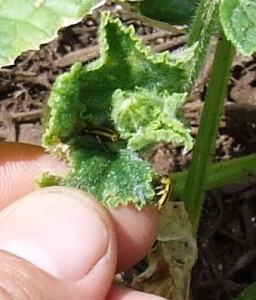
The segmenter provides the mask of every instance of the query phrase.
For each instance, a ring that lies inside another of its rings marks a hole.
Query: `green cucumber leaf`
[[[154,192],[152,182],[153,177],[156,175],[152,169],[148,161],[141,159],[137,153],[124,149],[117,152],[106,151],[106,146],[96,139],[89,137],[75,137],[70,143],[71,145],[70,150],[71,154],[70,157],[72,169],[68,176],[60,180],[60,185],[66,185],[82,189],[88,191],[104,205],[115,207],[120,204],[125,205],[133,203],[140,209],[150,204],[154,196]]]
[[[111,142],[107,143],[102,141],[98,138],[87,136],[78,136],[69,141],[69,162],[72,167],[70,171],[67,175],[62,177],[53,175],[45,172],[42,177],[37,181],[40,187],[55,185],[64,186],[69,186],[87,191],[97,199],[102,205],[116,207],[119,205],[127,205],[133,203],[139,210],[155,201],[154,200],[155,191],[153,187],[155,178],[157,178],[157,174],[152,168],[148,161],[144,160],[136,153],[127,149],[121,149],[117,151],[111,151]]]
[[[133,27],[124,27],[119,20],[113,20],[108,13],[103,13],[100,31],[100,37],[101,57],[97,60],[83,67],[79,62],[72,67],[70,72],[64,74],[58,77],[53,87],[48,103],[48,123],[44,137],[44,144],[47,146],[53,146],[61,142],[65,142],[74,135],[81,134],[86,128],[97,127],[105,127],[114,128],[115,125],[111,116],[114,103],[113,97],[117,89],[138,93],[136,89],[141,88],[150,90],[154,90],[154,93],[163,93],[164,89],[170,95],[174,93],[185,93],[186,89],[190,82],[193,65],[192,60],[197,49],[196,45],[190,48],[177,52],[170,56],[168,52],[157,54],[153,53],[150,48],[142,44],[142,41],[135,35]],[[178,96],[177,100],[180,105],[180,100]],[[147,105],[152,106],[149,100]],[[172,113],[170,119],[176,114]],[[120,124],[116,124],[117,130]],[[168,142],[172,142],[171,137]]]
[[[250,55],[256,51],[256,2],[253,0],[223,0],[220,5],[220,20],[227,39],[231,41],[237,49],[245,55]]]
[[[133,27],[125,28],[119,20],[113,20],[108,13],[103,13],[99,32],[101,55],[99,59],[85,66],[77,63],[66,73],[57,78],[50,95],[46,120],[46,129],[43,139],[44,146],[51,151],[64,158],[70,163],[71,170],[67,176],[62,178],[56,178],[50,175],[44,175],[40,185],[45,185],[58,182],[62,185],[69,185],[84,189],[100,200],[103,204],[115,206],[120,203],[125,204],[132,202],[139,208],[155,201],[154,188],[156,175],[149,163],[141,158],[140,153],[144,150],[160,141],[171,143],[180,143],[187,149],[192,148],[192,141],[189,135],[189,130],[182,124],[182,111],[181,107],[186,97],[187,91],[191,78],[192,61],[197,48],[197,44],[170,55],[169,53],[156,54],[148,47],[135,35]],[[99,133],[107,129],[116,130],[120,138],[116,141]],[[133,99],[136,103],[138,114],[132,115],[133,107],[126,98]],[[131,121],[137,124],[131,131],[127,123]],[[130,117],[130,121],[122,117],[126,114]],[[91,129],[98,129],[97,133],[92,133]],[[141,130],[146,134],[140,135]]]
[[[39,45],[47,42],[53,39],[56,34],[58,29],[60,28],[77,22],[96,5],[102,1],[96,0],[67,0],[63,1],[53,0],[16,0],[10,1],[0,0],[0,66],[7,65],[13,63],[14,59],[24,51],[31,49],[38,49]]]

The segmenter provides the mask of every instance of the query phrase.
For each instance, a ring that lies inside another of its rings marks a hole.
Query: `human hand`
[[[0,143],[0,273],[0,299],[79,299],[136,300],[159,300],[163,298],[115,286],[112,284],[114,273],[124,269],[136,263],[147,253],[156,238],[157,230],[157,212],[154,207],[138,212],[133,206],[114,209],[108,212],[99,203],[86,193],[75,189],[64,187],[53,187],[36,190],[35,180],[45,171],[52,173],[62,174],[67,171],[67,165],[44,153],[43,149],[39,147],[12,143]]]

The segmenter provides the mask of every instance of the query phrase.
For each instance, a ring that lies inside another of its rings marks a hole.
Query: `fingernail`
[[[105,255],[108,248],[109,236],[108,228],[101,211],[100,206],[96,205],[94,199],[86,193],[73,189],[62,187],[51,187],[36,191],[19,200],[0,212],[0,249],[5,250],[25,259],[45,271],[56,277],[66,280],[76,281],[84,277],[99,260]]]

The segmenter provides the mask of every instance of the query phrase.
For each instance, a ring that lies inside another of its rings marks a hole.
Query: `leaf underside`
[[[21,52],[33,49],[38,49],[39,45],[51,41],[56,34],[58,29],[64,26],[67,26],[77,22],[96,5],[101,2],[98,0],[67,0],[63,1],[53,0],[16,0],[10,1],[0,0],[0,66],[12,64],[14,60]]]
[[[220,5],[220,18],[222,26],[227,37],[234,45],[235,47],[245,55],[250,55],[256,51],[256,2],[253,0],[223,0]]]

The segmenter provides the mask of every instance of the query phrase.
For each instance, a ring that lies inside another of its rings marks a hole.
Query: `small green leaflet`
[[[171,96],[166,90],[162,93],[156,91],[158,90],[137,89],[136,91],[132,92],[116,90],[113,96],[113,103],[112,118],[116,127],[122,138],[128,140],[128,148],[138,151],[152,147],[158,142],[171,142],[174,144],[184,144],[186,150],[190,150],[192,147],[192,139],[190,133],[179,118],[181,114],[180,110],[186,98],[187,94],[185,93],[173,93]]]
[[[224,31],[228,39],[233,43],[235,47],[245,55],[250,55],[256,51],[256,4],[255,0],[223,0],[220,5],[220,20]]]

